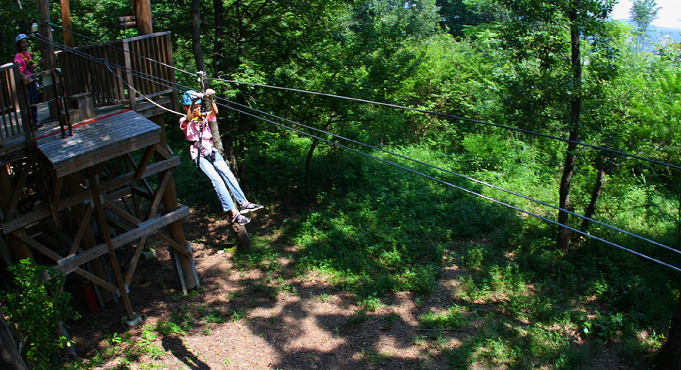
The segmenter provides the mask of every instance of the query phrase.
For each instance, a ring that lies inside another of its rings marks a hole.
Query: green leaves
[[[21,340],[25,342],[24,353],[28,363],[34,369],[46,369],[50,367],[53,354],[63,347],[63,338],[59,333],[59,322],[73,318],[77,316],[69,304],[71,296],[66,292],[61,292],[63,280],[63,275],[57,271],[40,265],[34,265],[28,258],[7,269],[13,274],[14,289],[0,295],[0,299],[4,313],[9,317],[9,321],[14,324]]]

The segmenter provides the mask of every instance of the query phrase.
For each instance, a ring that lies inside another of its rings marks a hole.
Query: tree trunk
[[[311,145],[306,158],[305,169],[305,187],[304,191],[306,196],[310,196],[312,187],[311,182],[311,176],[310,172],[311,166],[311,161],[315,150],[318,144],[318,139],[314,139]]]
[[[205,71],[205,62],[203,56],[200,40],[201,31],[200,30],[200,22],[201,0],[192,0],[191,15],[191,25],[192,47],[193,52],[196,64],[197,71]]]
[[[581,231],[586,232],[590,224],[588,218],[592,218],[595,213],[596,207],[603,187],[605,182],[605,165],[609,159],[602,157],[604,156],[599,156],[598,163],[598,167],[596,183],[593,190],[590,203],[585,212],[580,229]]]
[[[224,21],[225,17],[224,10],[224,3],[220,0],[214,0],[213,3],[214,7],[215,27],[215,38],[213,58],[213,70],[215,75],[219,78],[220,68],[220,59],[219,55],[223,54],[224,44],[223,40],[224,38]],[[213,142],[215,147],[225,159],[226,155],[219,126],[219,120],[208,123],[211,129]],[[205,88],[208,88],[208,84],[206,84]],[[226,113],[224,110],[222,114]]]
[[[557,245],[559,249],[564,250],[568,249],[570,241],[570,230],[566,228],[569,225],[569,216],[568,212],[570,204],[570,188],[576,160],[577,139],[579,138],[578,129],[580,121],[581,103],[581,86],[582,74],[580,48],[580,35],[577,23],[577,13],[575,1],[572,1],[569,12],[571,39],[571,63],[573,70],[574,89],[570,103],[570,130],[568,147],[560,187],[559,212],[558,223],[566,227],[559,226]]]
[[[319,139],[313,139],[313,141],[306,157],[305,172],[305,187],[304,192],[308,197],[311,193],[311,176],[310,172],[311,166],[311,161],[313,157],[314,152],[319,143]],[[331,124],[340,120],[329,117],[326,123],[322,129],[323,131],[327,131]]]
[[[225,35],[224,33],[225,13],[224,5],[222,0],[214,0],[215,32],[213,58],[213,63],[214,75],[219,78],[221,78],[224,63],[223,59],[225,55],[225,41],[224,43]]]
[[[672,369],[676,370],[681,369],[681,297],[679,297],[674,313],[671,320],[670,328],[667,340],[660,349],[653,357],[651,361],[651,368],[660,369]]]
[[[2,312],[0,314],[0,368],[8,370],[27,370],[28,368],[24,362],[12,337],[8,323],[4,320]]]

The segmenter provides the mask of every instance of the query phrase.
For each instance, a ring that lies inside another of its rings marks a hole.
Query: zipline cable
[[[558,211],[563,211],[571,215],[636,238],[643,241],[668,250],[681,254],[681,251],[663,244],[636,234],[585,216],[542,201],[510,190],[449,170],[418,160],[348,138],[319,129],[266,112],[219,97],[215,100],[222,100],[234,105],[251,110],[264,115],[315,131],[320,134],[324,134],[394,156],[444,172],[515,196],[522,198],[541,205],[546,206]],[[215,103],[229,109],[233,109],[228,105]],[[263,119],[258,116],[252,115],[261,119]]]
[[[558,223],[554,221],[495,199],[449,183],[445,181],[419,172],[383,159],[379,158],[331,141],[316,136],[234,108],[228,105],[220,104],[224,107],[280,126],[340,147],[353,151],[431,179],[497,203],[560,226],[594,239],[630,252],[650,260],[681,271],[673,266],[598,237]],[[549,207],[560,211],[560,208],[524,195],[451,171],[420,161],[363,143],[321,130],[265,112],[218,97],[218,99],[224,100],[231,104],[238,105],[275,118],[279,119],[341,139],[411,161],[484,185]],[[638,235],[581,215],[570,211],[563,210],[572,215],[595,223],[675,252],[680,253],[680,251]],[[123,80],[112,70],[107,60],[96,58],[82,51],[79,55],[103,64],[113,74],[125,84],[151,103],[168,112],[182,116],[185,114],[176,112],[159,105]],[[168,87],[176,90],[179,84],[164,80],[169,83]],[[125,71],[130,69],[112,64]],[[60,45],[69,51],[75,52],[70,48]],[[421,111],[425,113],[439,114],[434,112]],[[389,104],[374,102],[380,105],[387,105]],[[159,78],[152,76],[156,80],[163,80]],[[408,108],[408,109],[420,111],[418,109]]]
[[[664,162],[608,148],[582,142],[567,139],[534,131],[523,129],[513,127],[470,118],[416,108],[364,99],[349,97],[333,94],[317,92],[307,90],[290,88],[271,85],[246,82],[216,78],[209,78],[206,80],[215,80],[228,83],[249,85],[309,94],[313,95],[329,97],[383,106],[399,109],[415,111],[421,113],[486,125],[536,136],[568,143],[573,143],[582,146],[648,162],[664,166],[681,170],[681,166],[674,165]],[[193,76],[194,74],[185,70],[167,64],[116,46],[106,42],[102,44],[131,54],[162,65],[180,72]],[[48,23],[66,31],[99,43],[102,42],[95,39],[64,28],[54,23]]]
[[[392,108],[411,111],[453,119],[475,123],[486,125],[527,134],[551,139],[567,143],[571,143],[591,148],[645,161],[681,170],[681,166],[674,165],[640,156],[604,147],[563,138],[538,132],[513,127],[454,115],[394,104],[358,98],[348,97],[334,94],[317,92],[299,89],[247,82],[236,81],[217,78],[208,78],[208,80],[213,80],[230,83],[247,85],[302,93],[346,100],[377,105]]]
[[[672,265],[615,243],[579,230],[569,226],[563,225],[555,221],[496,199],[484,195],[415,170],[398,164],[363,152],[349,147],[294,128],[235,108],[227,106],[228,109],[250,116],[299,133],[342,148],[373,159],[440,183],[454,188],[512,209],[529,215],[547,222],[567,229],[589,238],[602,242],[633,254],[677,271],[681,273],[681,268]]]

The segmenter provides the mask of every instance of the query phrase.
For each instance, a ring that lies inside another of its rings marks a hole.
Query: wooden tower
[[[177,109],[177,98],[169,31],[61,52],[58,59],[60,68],[44,72],[45,89],[51,89],[58,115],[37,130],[31,127],[28,118],[29,112],[17,65],[10,64],[0,67],[0,217],[0,250],[6,264],[25,258],[33,258],[67,274],[78,274],[93,284],[100,301],[123,299],[130,323],[137,319],[128,295],[130,283],[147,240],[154,238],[169,246],[178,284],[184,292],[199,286],[190,245],[185,238],[181,220],[189,214],[189,208],[178,203],[172,175],[180,160],[167,145],[162,120],[163,108]],[[126,270],[122,270],[116,250],[123,246],[134,248],[134,254]]]

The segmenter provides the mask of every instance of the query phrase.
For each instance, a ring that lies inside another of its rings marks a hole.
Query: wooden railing
[[[26,128],[23,123],[28,123],[28,111],[24,85],[21,77],[19,73],[19,65],[15,63],[0,66],[0,144],[24,135]]]
[[[176,88],[170,31],[79,47],[72,51],[65,50],[59,54],[59,62],[66,83],[66,93],[70,96],[81,94],[91,94],[95,108],[120,104],[129,104],[131,109],[137,110],[137,103],[146,97],[166,106],[177,103]]]

